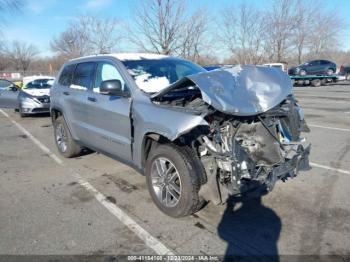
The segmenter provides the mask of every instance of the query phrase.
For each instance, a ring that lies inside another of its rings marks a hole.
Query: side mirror
[[[100,92],[101,94],[117,96],[122,96],[124,97],[129,96],[129,92],[123,90],[122,85],[120,80],[106,80],[101,83]]]
[[[19,90],[19,87],[15,85],[13,86],[11,86],[10,89],[11,91],[16,92]]]

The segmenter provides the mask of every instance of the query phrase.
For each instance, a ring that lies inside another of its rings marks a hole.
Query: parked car
[[[84,147],[100,152],[126,163],[145,175],[150,194],[157,207],[166,214],[173,217],[180,217],[192,214],[200,209],[207,200],[217,204],[225,202],[229,195],[236,195],[255,188],[271,190],[277,180],[295,176],[300,169],[308,165],[308,157],[310,146],[301,136],[301,131],[308,131],[302,112],[292,94],[292,86],[288,75],[271,68],[251,65],[230,67],[219,70],[208,71],[189,61],[168,56],[148,54],[113,54],[86,57],[71,60],[64,64],[51,90],[51,116],[53,121],[55,142],[60,153],[65,157],[76,157]]]
[[[280,69],[282,71],[287,73],[288,71],[288,67],[286,63],[265,63],[267,64],[263,64],[266,66]]]
[[[12,82],[5,79],[0,79],[0,107],[3,108],[15,108],[17,105],[17,99],[19,92],[20,88]]]
[[[33,114],[42,113],[50,113],[50,89],[55,79],[51,77],[37,77],[26,83],[21,90],[18,95],[18,109],[21,116],[22,117]]]
[[[288,71],[289,76],[290,75],[302,75],[300,76],[309,75],[331,75],[335,73],[336,71],[336,64],[330,61],[326,60],[314,60],[312,61],[306,62],[302,64],[295,67],[291,67]]]

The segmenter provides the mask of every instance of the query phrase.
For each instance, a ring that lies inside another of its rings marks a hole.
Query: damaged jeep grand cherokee
[[[66,157],[78,156],[83,148],[90,148],[126,163],[145,175],[151,197],[160,210],[171,217],[180,217],[192,214],[199,210],[207,200],[217,204],[224,203],[230,195],[236,195],[258,188],[272,190],[276,181],[294,177],[300,169],[308,167],[308,157],[310,150],[310,145],[300,134],[309,131],[300,108],[292,93],[291,81],[285,73],[268,67],[247,65],[230,67],[208,72],[199,66],[186,60],[167,56],[147,54],[113,54],[85,57],[68,61],[63,67],[51,91],[51,112],[54,128],[55,139],[59,152]]]

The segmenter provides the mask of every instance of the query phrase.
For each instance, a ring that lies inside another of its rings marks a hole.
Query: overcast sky
[[[6,40],[12,40],[16,39],[30,42],[38,46],[43,55],[51,55],[49,43],[52,37],[56,36],[66,28],[68,23],[75,17],[80,14],[92,14],[104,17],[115,17],[130,23],[132,16],[132,11],[139,0],[57,0],[27,0],[26,4],[21,13],[6,15],[7,24],[3,28],[3,33]],[[344,22],[349,29],[344,32],[341,39],[342,45],[341,49],[350,50],[350,0],[321,0],[324,5],[325,10],[331,11],[336,10],[344,18]],[[238,6],[243,0],[196,0],[187,1],[191,10],[202,5],[207,6],[208,10],[212,10],[214,15],[226,5],[230,3]],[[257,6],[260,8],[269,8],[269,2],[264,0],[260,1],[245,0],[243,1]],[[122,45],[122,51],[134,51]]]

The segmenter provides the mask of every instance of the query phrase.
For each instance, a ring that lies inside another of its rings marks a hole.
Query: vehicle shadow
[[[233,197],[229,198],[225,212],[218,227],[218,234],[222,239],[226,241],[228,245],[225,254],[224,261],[252,261],[279,261],[277,242],[278,241],[282,225],[281,220],[277,214],[270,208],[263,205],[262,200],[262,193],[257,193],[259,194],[241,197]]]

